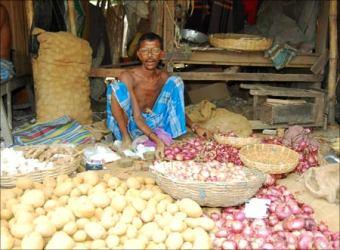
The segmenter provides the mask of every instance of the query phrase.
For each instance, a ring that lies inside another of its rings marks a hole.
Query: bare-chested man
[[[164,52],[162,49],[162,39],[157,35],[153,33],[146,33],[140,39],[138,45],[137,55],[142,65],[133,69],[124,72],[119,76],[119,81],[109,85],[107,91],[107,125],[117,139],[122,141],[124,148],[128,147],[133,139],[141,135],[145,135],[156,144],[156,159],[162,159],[164,155],[164,143],[153,131],[158,128],[162,129],[174,138],[186,133],[186,124],[195,132],[200,136],[209,136],[210,132],[202,128],[197,124],[193,123],[185,116],[184,95],[184,86],[181,78],[174,76],[169,77],[168,73],[157,69],[158,63],[164,56]]]

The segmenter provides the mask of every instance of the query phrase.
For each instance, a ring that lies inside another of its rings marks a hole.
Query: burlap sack
[[[62,32],[53,33],[44,31],[40,29],[35,29],[33,34],[38,34],[38,40],[40,44],[37,58],[33,60],[34,85],[35,89],[37,114],[37,118],[39,122],[52,120],[65,115],[69,116],[83,124],[88,124],[92,122],[92,112],[90,106],[90,92],[88,75],[91,67],[91,57],[92,51],[87,41],[74,36],[70,33]]]
[[[292,192],[296,199],[311,206],[314,210],[315,213],[314,216],[319,222],[322,221],[326,223],[332,231],[339,231],[340,225],[340,210],[339,203],[330,203],[324,199],[314,197],[306,188],[304,184],[303,178],[299,175],[294,173],[295,174],[291,174],[286,178],[278,180],[278,185],[283,185],[287,187],[290,192]]]
[[[204,100],[198,104],[190,106],[186,108],[186,114],[193,122],[198,123],[203,127],[213,132],[218,131],[224,132],[229,131],[233,131],[237,135],[242,137],[246,137],[252,134],[252,130],[251,125],[249,121],[243,116],[239,114],[234,113],[222,108],[216,108],[216,106],[208,101]]]
[[[304,183],[307,189],[314,196],[318,198],[322,198],[326,200],[331,203],[339,203],[340,196],[339,177],[339,164],[327,164],[329,165],[322,166],[315,168],[311,168],[306,171],[303,176],[304,178]]]

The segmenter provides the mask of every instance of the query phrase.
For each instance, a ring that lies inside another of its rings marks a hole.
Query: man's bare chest
[[[162,88],[162,83],[148,84],[139,83],[134,87],[134,91],[138,104],[139,108],[140,106],[141,111],[145,111],[147,109],[152,109],[153,106]]]

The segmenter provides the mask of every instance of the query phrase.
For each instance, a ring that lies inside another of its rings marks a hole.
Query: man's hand
[[[212,137],[212,133],[208,130],[204,128],[200,127],[197,127],[195,130],[196,134],[200,137],[202,138],[209,139]]]
[[[157,160],[162,160],[164,157],[164,151],[165,147],[163,142],[160,139],[156,146],[155,152],[155,156]]]
[[[128,136],[124,137],[123,137],[121,149],[124,150],[129,149],[131,146],[132,142],[130,137]]]

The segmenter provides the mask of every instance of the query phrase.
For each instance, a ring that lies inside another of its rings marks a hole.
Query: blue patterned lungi
[[[163,129],[174,138],[186,133],[185,116],[184,93],[184,85],[182,80],[180,77],[172,76],[167,79],[155,103],[151,113],[142,113],[145,123],[153,130],[157,128],[161,128]],[[127,86],[121,80],[108,85],[107,88],[107,127],[110,129],[117,140],[122,140],[122,136],[116,120],[112,115],[111,104],[112,92],[114,97],[115,97],[127,116],[128,120],[127,129],[132,139],[144,134],[138,128],[133,116],[133,111],[129,92]]]
[[[10,79],[11,77],[15,75],[13,64],[12,62],[4,59],[0,59],[0,64],[1,68],[0,73],[0,79],[3,81]]]

